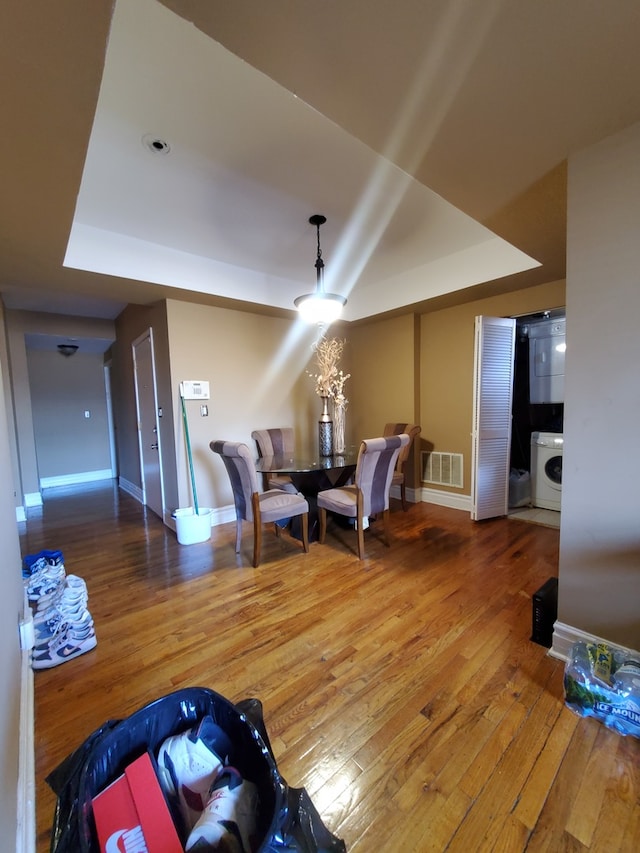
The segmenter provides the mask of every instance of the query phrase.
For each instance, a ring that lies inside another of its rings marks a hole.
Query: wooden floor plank
[[[615,771],[616,759],[616,752],[611,750],[611,741],[606,730],[602,729],[597,733],[587,765],[566,823],[566,830],[589,849],[597,823],[602,819],[609,822],[609,814],[602,815],[602,807],[608,782]],[[596,767],[598,772],[593,773]]]
[[[568,849],[577,849],[577,840],[566,833],[566,825],[584,774],[592,747],[600,727],[594,719],[579,721],[562,760],[559,771],[530,837],[527,853],[544,853],[551,850],[565,850],[564,844],[570,845]]]
[[[546,743],[536,758],[535,763],[518,799],[513,815],[529,830],[534,829],[541,811],[552,787],[564,755],[578,723],[577,717],[567,709],[563,709],[560,714],[556,723],[551,729]]]

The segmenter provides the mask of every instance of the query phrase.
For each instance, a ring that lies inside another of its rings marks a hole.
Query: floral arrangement
[[[338,366],[344,347],[345,341],[334,338],[330,339],[323,337],[314,345],[318,373],[310,374],[316,383],[316,393],[322,397],[328,397],[345,406],[347,401],[344,395],[344,387],[346,380],[350,378],[350,374],[345,374]]]

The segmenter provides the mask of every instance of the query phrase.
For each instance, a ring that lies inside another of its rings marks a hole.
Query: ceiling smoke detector
[[[68,357],[72,356],[78,351],[79,347],[77,344],[68,343],[64,344],[58,344],[57,348],[59,353],[64,356]]]
[[[165,155],[170,153],[171,147],[169,143],[156,135],[152,134],[146,134],[142,137],[142,141],[145,147],[154,154],[160,154]]]

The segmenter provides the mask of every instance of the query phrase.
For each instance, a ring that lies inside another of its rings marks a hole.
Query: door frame
[[[153,418],[158,446],[158,460],[160,487],[161,511],[160,516],[164,523],[166,510],[163,471],[162,445],[158,409],[158,401],[153,330],[151,326],[131,343],[132,351],[134,384],[136,407],[136,421],[138,440],[142,502],[147,507],[147,495],[143,448],[143,439],[141,424],[140,393],[138,383],[138,371],[136,353],[136,348],[148,340],[150,349],[151,376],[153,401]],[[153,507],[148,507],[154,511]]]
[[[103,366],[105,385],[107,413],[111,467],[112,478],[117,478],[119,473],[118,464],[117,448],[115,434],[115,427],[113,411],[111,371],[112,363],[110,358]]]

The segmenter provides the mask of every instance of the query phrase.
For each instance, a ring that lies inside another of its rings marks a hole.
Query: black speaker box
[[[548,648],[552,647],[553,627],[557,618],[558,578],[549,578],[532,596],[532,632],[531,641]]]

